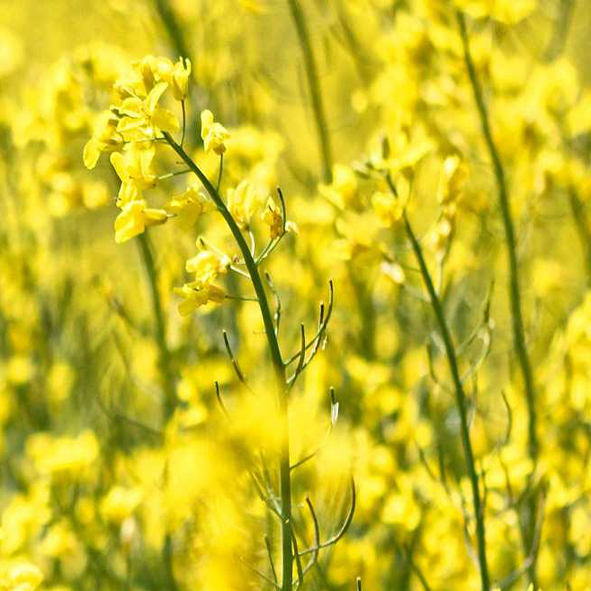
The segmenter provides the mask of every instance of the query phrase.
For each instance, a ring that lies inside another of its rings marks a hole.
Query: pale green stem
[[[332,151],[325,113],[317,67],[315,58],[310,39],[305,16],[298,0],[287,0],[296,29],[304,59],[304,63],[316,126],[323,167],[323,179],[326,183],[330,183],[332,178]]]
[[[163,407],[163,418],[164,424],[170,419],[176,407],[177,401],[174,376],[171,367],[171,357],[166,338],[166,327],[158,285],[158,276],[153,255],[153,249],[147,231],[138,236],[138,242],[151,293],[153,311],[155,323],[155,333],[159,354],[159,367],[162,378],[165,397]]]

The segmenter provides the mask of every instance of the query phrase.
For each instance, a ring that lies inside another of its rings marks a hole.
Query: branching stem
[[[515,231],[510,209],[509,196],[504,169],[499,153],[492,135],[488,112],[484,101],[482,89],[479,82],[471,55],[465,21],[463,14],[458,11],[457,16],[464,48],[464,56],[474,96],[479,113],[482,130],[492,163],[497,184],[499,204],[502,216],[506,239],[510,278],[509,291],[513,334],[517,356],[524,382],[529,419],[528,431],[530,455],[535,462],[538,451],[538,445],[536,429],[535,388],[532,369],[526,345],[525,333],[520,300],[520,292],[516,240]]]
[[[460,416],[461,437],[468,474],[471,485],[476,526],[476,533],[478,549],[478,561],[480,569],[482,591],[491,591],[486,551],[485,520],[477,470],[469,432],[468,403],[460,375],[455,347],[452,339],[443,308],[427,266],[423,252],[405,212],[403,216],[404,228],[420,269],[422,278],[429,295],[430,302],[434,312],[444,346],[453,382],[457,408]],[[386,176],[386,180],[393,194],[397,197],[397,191],[390,177]]]
[[[278,342],[272,315],[265,290],[255,261],[242,233],[218,192],[206,176],[180,145],[165,131],[164,136],[171,147],[181,158],[200,180],[228,226],[242,255],[257,297],[277,382],[278,402],[281,424],[282,440],[280,452],[280,484],[282,531],[282,574],[281,591],[291,591],[293,580],[292,566],[293,560],[291,523],[292,516],[289,436],[288,401],[285,367]]]

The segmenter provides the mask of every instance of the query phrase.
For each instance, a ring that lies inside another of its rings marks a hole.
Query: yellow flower
[[[59,475],[86,475],[90,467],[97,459],[99,452],[99,446],[96,437],[92,431],[87,430],[76,437],[54,437],[45,433],[41,433],[31,436],[27,442],[27,455],[33,460],[35,467],[40,474]]]
[[[155,185],[156,177],[151,170],[153,158],[155,154],[155,150],[153,145],[146,148],[139,147],[139,144],[130,144],[130,147],[122,152],[116,152],[111,155],[110,161],[121,181],[117,205],[120,206],[127,204],[131,201],[140,199],[142,190],[151,187]]]
[[[353,205],[357,196],[358,183],[357,178],[354,172],[350,167],[340,164],[333,165],[333,179],[331,184],[319,184],[319,190],[320,194],[337,206],[342,209]]]
[[[283,220],[282,213],[273,199],[269,198],[266,206],[263,212],[262,217],[264,223],[269,226],[271,240],[278,238],[283,233]]]
[[[412,490],[406,488],[399,492],[391,492],[386,499],[382,512],[381,518],[384,523],[395,525],[404,528],[409,531],[414,530],[417,526],[421,516],[420,507],[415,500]]]
[[[402,175],[408,180],[413,178],[418,164],[433,150],[434,146],[433,141],[419,132],[412,135],[408,129],[403,128],[394,133],[391,138],[387,138],[383,139],[379,149],[372,157],[370,161],[373,167],[377,170],[390,173],[395,176]]]
[[[8,568],[8,572],[4,575],[6,579],[0,582],[3,588],[6,582],[10,591],[33,591],[39,587],[43,579],[43,575],[39,568],[32,563],[23,561],[12,565]]]
[[[18,37],[9,29],[2,27],[0,30],[0,79],[1,79],[15,72],[20,65],[24,56],[23,41]]]
[[[73,384],[75,380],[75,375],[73,370],[67,363],[56,361],[52,366],[47,377],[47,394],[50,399],[55,402],[62,401],[68,398]]]
[[[213,113],[209,110],[204,110],[201,114],[201,136],[204,143],[204,148],[206,152],[212,151],[221,156],[226,150],[225,141],[229,139],[230,135],[226,128],[219,123],[214,121]]]
[[[132,64],[134,68],[141,76],[144,86],[146,92],[149,93],[160,80],[165,80],[169,77],[173,67],[171,60],[167,58],[157,57],[149,55]]]
[[[438,257],[444,256],[445,252],[448,247],[449,241],[454,228],[453,217],[447,217],[445,214],[439,221],[433,230],[432,241],[433,247]]]
[[[220,274],[225,274],[230,264],[230,260],[226,255],[215,253],[209,250],[203,250],[194,257],[186,261],[186,272],[195,274],[195,282],[200,285],[210,284]]]
[[[179,312],[182,316],[186,316],[190,314],[200,307],[208,303],[222,303],[226,296],[224,291],[215,285],[209,284],[204,285],[199,282],[193,282],[183,285],[183,287],[174,289],[175,294],[181,296],[184,300],[178,305]]]
[[[168,82],[174,66],[170,59],[148,55],[140,60],[132,62],[130,70],[123,76],[117,80],[114,87],[121,101],[131,97],[145,98],[158,82],[164,81]]]
[[[109,201],[109,190],[107,184],[102,181],[89,181],[82,184],[82,200],[85,206],[90,209],[95,209],[101,206],[106,205]]]
[[[400,198],[397,198],[390,193],[376,192],[372,198],[372,203],[376,214],[382,223],[384,225],[390,227],[401,220],[404,212],[405,204]]]
[[[117,130],[126,141],[136,141],[144,139],[150,139],[156,136],[158,130],[170,133],[176,133],[180,128],[179,122],[173,112],[158,105],[160,99],[169,86],[167,82],[160,80],[150,91],[145,99],[135,96],[127,97],[117,108],[117,112],[123,115],[118,123]]]
[[[116,243],[122,243],[144,232],[146,227],[150,226],[163,224],[167,221],[168,215],[165,210],[152,208],[147,208],[145,200],[135,200],[125,204],[115,221],[115,239]]]
[[[571,136],[574,136],[588,132],[591,128],[591,90],[585,90],[577,103],[567,114],[567,124],[568,130]]]
[[[33,364],[28,356],[20,355],[10,357],[6,370],[6,375],[8,382],[17,385],[23,385],[30,381],[33,376],[34,370]]]
[[[135,511],[141,502],[143,494],[141,490],[137,488],[126,488],[116,485],[111,488],[107,494],[102,500],[100,504],[100,510],[103,517],[106,521],[114,522],[120,524]]]
[[[182,194],[175,197],[166,205],[166,209],[179,220],[181,226],[185,229],[189,229],[194,226],[197,220],[201,214],[215,209],[213,202],[199,190],[193,188],[189,188]]]
[[[144,211],[146,207],[146,202],[142,200],[135,200],[125,204],[115,221],[115,242],[122,243],[144,232],[145,228],[144,217]]]
[[[250,226],[250,221],[255,212],[262,207],[264,196],[254,185],[246,180],[242,180],[235,189],[229,189],[227,195],[227,205],[229,210],[237,224],[241,229],[246,229]]]
[[[88,169],[93,169],[98,161],[101,152],[107,152],[116,150],[121,147],[123,140],[122,136],[117,130],[118,118],[109,112],[104,112],[97,120],[92,138],[87,143],[84,148],[83,155],[83,162]]]
[[[445,205],[455,201],[460,197],[467,174],[466,169],[461,159],[456,155],[445,158],[443,165],[438,188],[437,197],[440,204]]]
[[[40,549],[43,554],[55,558],[59,558],[64,556],[65,554],[74,552],[78,543],[77,538],[66,521],[59,521],[48,528],[40,545]]]
[[[187,58],[179,58],[179,61],[174,66],[171,73],[169,82],[172,89],[174,98],[180,101],[184,100],[188,94],[188,83],[191,72],[191,61]]]

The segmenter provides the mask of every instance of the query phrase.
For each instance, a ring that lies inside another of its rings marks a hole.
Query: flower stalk
[[[409,240],[420,270],[421,276],[426,287],[444,345],[451,375],[453,380],[456,403],[460,417],[461,437],[468,474],[471,484],[476,530],[478,560],[480,571],[482,591],[490,591],[491,587],[487,561],[484,506],[479,486],[479,479],[470,437],[467,404],[467,398],[460,375],[455,347],[447,322],[444,311],[425,260],[421,245],[417,239],[405,210],[402,215],[405,232]],[[393,195],[397,197],[398,193],[389,175],[385,178]]]
[[[279,455],[282,538],[282,574],[281,591],[291,591],[293,583],[292,565],[294,557],[292,543],[292,514],[289,434],[288,393],[286,382],[286,371],[275,330],[273,317],[257,264],[241,231],[217,190],[201,170],[180,145],[172,137],[168,132],[162,134],[170,146],[200,180],[229,228],[243,257],[246,268],[252,282],[261,314],[276,379],[278,395],[278,403],[281,425],[281,443]]]
[[[535,463],[538,453],[538,443],[536,429],[535,387],[532,369],[527,349],[521,304],[516,241],[516,235],[510,209],[509,196],[504,168],[496,145],[492,135],[488,111],[484,101],[482,89],[476,73],[470,50],[465,20],[462,13],[458,11],[457,16],[463,44],[465,61],[471,85],[478,110],[483,134],[492,163],[498,189],[498,199],[505,232],[510,279],[509,284],[509,294],[514,342],[519,364],[524,382],[529,419],[528,430],[530,456]]]
[[[171,367],[171,357],[166,338],[166,327],[158,285],[158,276],[153,254],[152,246],[147,231],[138,236],[138,243],[151,293],[153,314],[155,322],[155,335],[159,353],[159,366],[163,382],[164,395],[163,412],[163,422],[166,423],[171,417],[177,405],[177,400],[174,376]]]

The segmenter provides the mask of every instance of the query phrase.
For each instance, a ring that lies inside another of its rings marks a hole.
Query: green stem
[[[591,232],[588,217],[583,204],[574,189],[569,192],[569,202],[576,230],[580,240],[587,270],[587,282],[591,284]]]
[[[305,68],[316,125],[319,144],[322,157],[323,169],[323,178],[326,183],[330,183],[332,178],[332,152],[320,86],[317,67],[304,14],[298,0],[288,0],[291,13],[296,29],[303,55]]]
[[[165,565],[165,572],[167,580],[169,587],[168,591],[177,591],[178,587],[175,580],[173,566],[172,541],[172,535],[169,533],[167,533],[164,542],[163,553]]]
[[[535,404],[535,384],[527,347],[520,298],[520,291],[515,230],[510,210],[509,196],[503,164],[492,134],[489,116],[471,54],[464,15],[458,10],[457,19],[463,44],[464,58],[480,120],[482,131],[492,163],[498,190],[498,199],[505,232],[509,270],[509,294],[512,322],[513,340],[524,384],[528,414],[528,442],[529,454],[535,466],[538,457],[539,447],[536,429],[537,419]],[[526,546],[525,550],[528,555],[533,541],[533,529],[535,525],[536,502],[535,495],[532,494],[528,507],[530,524],[523,536]],[[536,589],[536,560],[534,556],[529,572],[530,580]]]
[[[154,0],[155,6],[159,16],[169,36],[176,57],[188,58],[191,61],[192,73],[188,83],[193,87],[198,87],[196,71],[197,64],[188,44],[187,39],[171,5],[170,0]],[[183,112],[183,145],[185,138],[184,130],[187,129],[191,131],[186,138],[190,146],[194,146],[195,140],[200,135],[200,118],[193,116],[187,121],[185,117],[185,105],[183,100],[182,108]],[[200,108],[199,102],[197,98],[197,93],[191,93],[193,100],[194,112],[198,112]],[[211,104],[210,107],[215,110],[215,105]]]
[[[200,180],[222,216],[231,232],[241,252],[255,291],[261,314],[277,382],[278,398],[282,435],[282,442],[280,452],[280,485],[282,524],[282,591],[291,591],[293,579],[292,568],[293,559],[291,523],[292,517],[289,432],[288,401],[285,366],[281,353],[274,327],[273,318],[257,265],[243,236],[240,229],[214,186],[196,164],[178,143],[166,131],[164,135],[168,143]]]
[[[190,57],[190,53],[187,46],[182,29],[177,21],[175,14],[168,0],[155,0],[155,5],[161,20],[165,27],[176,52],[181,57]]]
[[[159,364],[162,377],[165,396],[163,407],[163,419],[165,423],[169,420],[175,409],[177,402],[175,383],[171,367],[171,358],[166,339],[166,327],[160,297],[158,285],[158,276],[153,255],[153,249],[147,231],[139,235],[138,242],[152,297],[153,312],[155,321],[155,334],[159,352]]]
[[[458,18],[464,49],[464,56],[472,88],[480,118],[482,130],[493,166],[494,172],[498,187],[498,198],[506,237],[510,279],[509,292],[512,317],[512,324],[515,346],[525,386],[529,418],[529,445],[530,455],[534,461],[537,457],[538,445],[536,430],[535,390],[531,366],[527,350],[521,306],[515,231],[510,211],[509,198],[503,165],[497,148],[492,135],[488,113],[470,52],[465,20],[462,13],[458,12]]]
[[[482,591],[490,591],[490,581],[486,553],[485,521],[484,510],[479,487],[479,481],[469,432],[467,406],[467,398],[464,390],[459,371],[456,352],[441,303],[436,291],[420,245],[413,231],[405,212],[403,218],[406,233],[411,243],[413,251],[419,265],[421,274],[429,295],[444,344],[451,375],[453,381],[457,407],[460,415],[461,435],[468,472],[471,484],[476,525],[477,543],[482,587]]]
[[[572,23],[575,9],[575,0],[561,0],[560,14],[558,16],[552,36],[545,51],[543,56],[545,60],[549,62],[557,58],[563,52],[568,36],[570,27]]]

